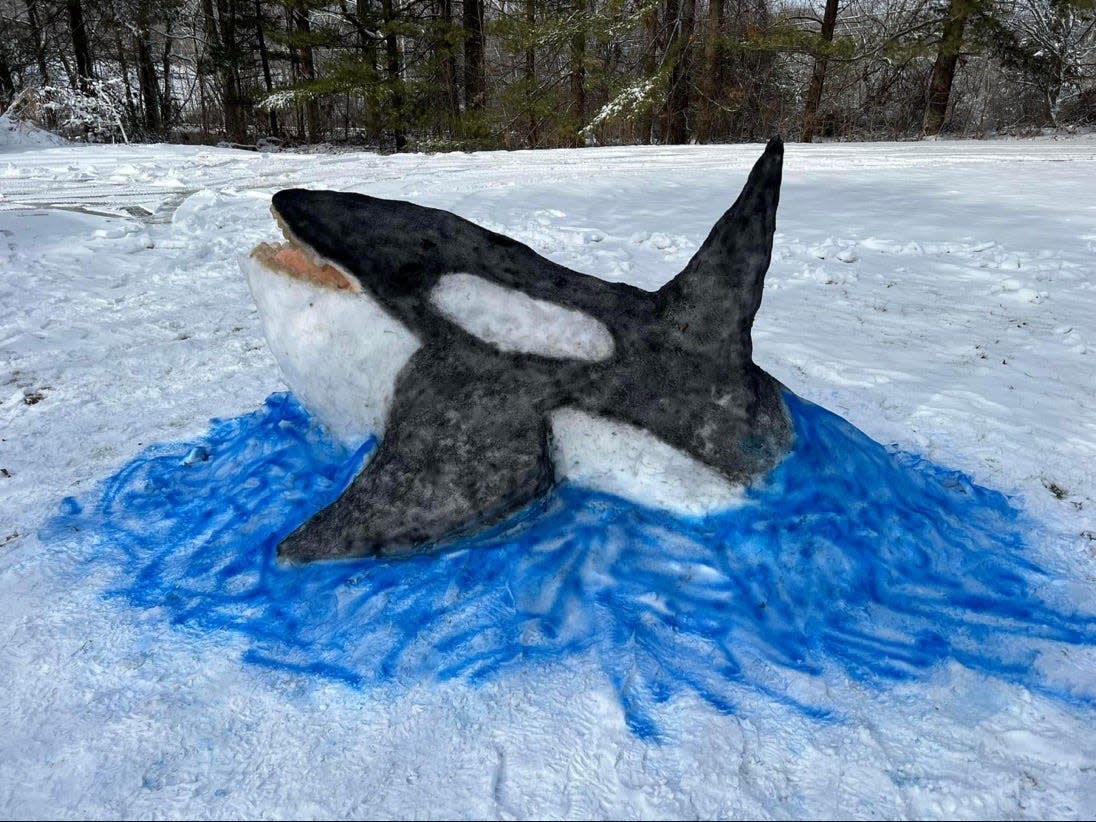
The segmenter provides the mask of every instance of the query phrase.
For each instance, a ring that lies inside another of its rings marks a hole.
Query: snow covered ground
[[[513,667],[485,680],[419,678],[361,688],[311,670],[248,663],[249,637],[186,622],[170,609],[103,596],[117,575],[45,529],[69,497],[87,506],[101,484],[155,443],[194,441],[218,419],[247,415],[283,388],[235,257],[278,234],[267,210],[272,192],[290,186],[348,189],[450,209],[578,270],[654,289],[678,271],[738,192],[760,145],[399,156],[271,154],[166,146],[20,148],[0,154],[0,673],[0,816],[587,817],[838,817],[1091,818],[1096,808],[1096,661],[1092,643],[1047,643],[1034,665],[1068,699],[1041,691],[1034,679],[1000,676],[949,660],[905,681],[871,685],[835,666],[789,686],[787,673],[772,670],[770,686],[825,702],[835,718],[824,720],[756,689],[742,689],[733,710],[720,710],[686,689],[659,706],[660,738],[636,733],[602,669],[585,656]],[[1037,527],[1029,559],[1049,572],[1037,592],[1063,612],[1096,613],[1096,141],[1061,140],[788,146],[774,257],[754,335],[756,361],[796,393],[838,413],[874,439],[959,471],[1009,497]]]

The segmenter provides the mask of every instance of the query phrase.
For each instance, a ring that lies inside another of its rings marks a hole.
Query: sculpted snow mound
[[[352,402],[356,385],[375,370],[369,357],[377,357],[386,380],[384,403],[362,396],[372,415],[386,408],[378,451],[340,497],[299,526],[279,544],[279,556],[294,562],[376,555],[405,556],[438,550],[455,538],[492,526],[542,500],[555,483],[568,475],[617,494],[639,493],[641,503],[694,511],[728,506],[743,486],[761,478],[789,453],[794,435],[778,382],[753,362],[751,333],[773,247],[784,145],[774,137],[755,163],[739,195],[680,273],[655,293],[560,266],[519,242],[443,210],[346,191],[285,189],[274,194],[270,208],[290,247],[260,246],[245,263],[270,268],[274,278],[248,274],[264,326],[289,388],[328,425],[369,433]],[[378,342],[390,319],[420,344],[395,369]],[[268,281],[280,292],[284,281],[299,289],[294,300],[273,299],[261,290]],[[379,308],[376,321],[357,313],[355,300]],[[331,296],[339,286],[355,293],[335,307]]]

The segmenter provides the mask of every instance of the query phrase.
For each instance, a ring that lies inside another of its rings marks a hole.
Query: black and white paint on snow
[[[560,476],[651,505],[698,513],[734,505],[746,485],[775,466],[791,449],[794,430],[777,381],[753,363],[751,332],[771,254],[782,169],[783,143],[774,137],[752,170],[744,189],[684,269],[657,292],[604,281],[551,262],[526,246],[447,212],[360,194],[292,189],[275,194],[271,208],[288,242],[261,246],[242,260],[271,347],[291,389],[310,411],[345,441],[380,436],[379,448],[338,500],[296,529],[279,545],[279,556],[294,561],[421,553],[500,520],[541,498]]]

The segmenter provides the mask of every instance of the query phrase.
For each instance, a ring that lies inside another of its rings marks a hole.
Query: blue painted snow
[[[632,731],[645,738],[658,738],[657,706],[677,693],[690,690],[721,711],[732,712],[746,688],[825,720],[831,706],[801,699],[794,683],[835,670],[874,687],[925,676],[946,659],[1067,701],[1090,703],[1090,697],[1047,685],[1037,669],[1038,654],[1054,643],[1096,645],[1096,618],[1045,600],[1050,577],[1029,558],[1025,542],[1032,527],[1002,494],[977,486],[964,475],[882,446],[830,412],[787,393],[797,435],[796,450],[748,494],[748,505],[713,517],[683,518],[564,483],[543,502],[437,556],[284,566],[275,561],[275,546],[284,535],[340,494],[375,444],[371,441],[352,455],[327,438],[291,395],[275,393],[258,411],[230,420],[217,420],[199,441],[151,446],[103,484],[97,497],[83,503],[69,497],[41,535],[77,551],[82,566],[110,569],[109,595],[213,635],[230,631],[247,638],[247,663],[342,681],[356,688],[458,678],[477,682],[515,668],[591,654],[613,682]]]

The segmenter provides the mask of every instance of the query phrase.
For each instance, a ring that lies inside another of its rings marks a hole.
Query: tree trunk
[[[525,62],[523,79],[525,83],[525,96],[529,119],[526,143],[529,148],[535,148],[538,142],[538,124],[535,109],[534,93],[536,86],[536,56],[532,38],[533,33],[536,23],[536,0],[525,0],[526,22],[530,39],[530,44],[525,52]]]
[[[661,33],[659,25],[659,16],[657,6],[652,5],[644,15],[642,20],[646,38],[646,46],[642,60],[643,75],[645,79],[653,78],[658,68],[658,56],[662,50]],[[649,144],[655,144],[655,127],[657,120],[653,105],[646,108],[639,119],[637,125],[642,141]]]
[[[14,95],[15,87],[11,70],[6,53],[0,43],[0,113],[5,109]]]
[[[137,63],[138,84],[143,108],[143,124],[145,132],[150,135],[156,135],[161,129],[161,102],[157,76],[153,60],[152,33],[151,21],[155,12],[151,0],[142,0],[135,5],[132,31]]]
[[[47,13],[41,24],[43,50],[49,43],[62,44],[66,38],[59,25],[62,21],[58,3],[56,13]],[[78,73],[71,60],[70,49],[59,46],[52,51],[52,56],[60,61],[69,84],[70,88],[75,89],[79,88]]]
[[[689,134],[687,117],[690,100],[690,67],[695,16],[695,0],[681,0],[680,13],[677,20],[677,29],[670,46],[672,66],[670,77],[670,86],[667,103],[667,127],[666,142],[670,144],[683,144],[688,142]]]
[[[121,34],[122,28],[117,25],[113,27],[115,48],[125,92],[127,117],[132,127],[137,128],[140,124],[137,105],[134,99],[133,91],[129,76],[129,68],[126,50]]]
[[[200,56],[199,60],[207,65],[204,66],[206,72],[211,72],[219,58],[220,38],[217,29],[213,4],[213,0],[201,0],[201,9],[205,39],[204,54]]]
[[[1066,83],[1069,55],[1058,52],[1052,55],[1055,62],[1055,70],[1054,77],[1045,89],[1044,97],[1045,101],[1047,118],[1054,129],[1058,129],[1062,90]]]
[[[461,82],[456,62],[456,55],[451,40],[454,30],[452,0],[434,0],[436,22],[430,32],[430,44],[436,81],[436,89],[431,89],[431,97],[439,115],[433,119],[433,125],[436,131],[444,131],[455,121],[459,111],[460,89]]]
[[[265,88],[268,93],[272,92],[273,88],[272,76],[269,61],[269,53],[266,45],[261,0],[255,0],[255,5],[257,40],[260,56]],[[268,125],[272,136],[278,136],[278,122],[276,112],[272,108],[268,112]]]
[[[719,102],[723,94],[724,80],[723,41],[723,25],[725,13],[725,0],[710,0],[704,54],[705,70],[704,74],[706,98],[704,102],[705,115],[702,124],[701,140],[706,141],[712,139],[716,131],[715,125],[718,117]]]
[[[220,68],[225,116],[225,130],[230,140],[237,143],[245,143],[247,139],[247,126],[242,95],[242,86],[239,73],[239,62],[240,54],[236,37],[237,15],[237,0],[218,0],[218,18],[220,25]]]
[[[407,142],[403,119],[404,116],[399,46],[397,36],[394,30],[395,14],[392,0],[382,0],[382,12],[384,20],[385,30],[386,69],[392,92],[393,134],[396,152],[402,151],[405,147]]]
[[[941,41],[930,79],[922,130],[923,136],[934,136],[940,134],[946,114],[959,55],[963,42],[965,27],[974,9],[974,0],[949,0],[949,4]]]
[[[586,0],[572,0],[573,18],[575,29],[571,39],[570,48],[571,69],[570,86],[573,113],[576,121],[576,130],[572,140],[574,145],[580,145],[582,140],[581,130],[585,124],[586,110],[586,20],[587,4]]]
[[[160,97],[161,101],[161,127],[165,130],[170,129],[174,118],[174,107],[175,101],[171,78],[171,53],[173,41],[172,30],[174,25],[170,16],[165,22],[165,40],[161,59],[163,83]]]
[[[46,61],[42,35],[43,30],[37,14],[37,0],[25,0],[25,6],[27,10],[33,49],[36,62],[42,84],[50,85],[50,78]]]
[[[372,35],[375,25],[373,17],[371,0],[357,0],[356,13],[359,38],[359,49],[366,64],[374,69],[377,69],[377,52],[375,39]]]
[[[202,142],[208,141],[210,133],[208,109],[206,97],[206,84],[204,76],[199,75],[197,84],[198,90],[201,116]]]
[[[475,111],[481,110],[485,103],[486,87],[484,68],[484,40],[483,19],[484,13],[483,0],[463,0],[463,20],[465,32],[464,54],[465,58],[464,86],[466,110]]]
[[[79,0],[67,0],[67,7],[77,71],[77,77],[80,88],[86,93],[90,93],[91,89],[90,81],[94,78],[93,67],[89,43],[85,26],[82,7]]]
[[[150,31],[147,21],[139,21],[135,35],[137,48],[138,80],[144,111],[144,125],[148,134],[155,135],[160,131],[161,125],[158,81],[153,61]]]
[[[203,77],[220,78],[220,67],[223,60],[223,50],[214,9],[213,0],[201,0],[201,6],[205,39],[204,52],[199,59],[199,74]],[[206,137],[209,132],[209,122],[207,104],[204,95],[204,82],[199,86],[202,93],[203,121],[203,133]],[[228,132],[228,107],[226,103],[222,108],[224,131]],[[223,98],[226,90],[221,88]]]
[[[817,113],[820,105],[828,61],[828,49],[833,40],[838,8],[838,0],[826,0],[821,31],[822,48],[816,56],[812,75],[807,92],[801,136],[801,141],[807,143],[812,142],[816,129]]]
[[[301,78],[301,70],[299,49],[290,42],[287,46],[290,66],[290,80],[296,84]],[[302,144],[305,140],[303,117],[303,109],[298,99],[294,104],[293,116],[292,116],[295,139]],[[291,6],[285,5],[285,31],[292,32],[296,30],[295,18],[296,13]]]
[[[314,96],[309,96],[305,102],[305,115],[307,126],[307,138],[310,143],[317,143],[321,141],[321,129],[319,104]],[[316,80],[313,48],[307,42],[299,48],[300,63],[302,75],[305,80]],[[311,33],[311,26],[307,9],[298,8],[294,12],[295,24],[298,32],[306,35]]]

